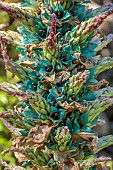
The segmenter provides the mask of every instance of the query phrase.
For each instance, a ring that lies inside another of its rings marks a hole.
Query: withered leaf
[[[94,67],[96,63],[95,63],[93,59],[89,59],[83,56],[82,56],[80,57],[79,58],[79,62],[84,66],[85,66],[86,69],[89,69]]]
[[[66,162],[65,163],[64,170],[80,170],[80,169],[77,162],[73,159],[71,158],[67,158]]]
[[[54,84],[55,80],[55,74],[51,76],[46,76],[48,75],[44,76],[44,78],[43,82],[53,82]]]
[[[39,149],[43,148],[43,144],[44,142],[48,137],[52,127],[50,127],[47,125],[37,125],[37,126],[31,129],[27,137],[20,136],[18,137],[13,140],[13,146],[17,148],[21,147],[21,146],[25,147],[26,146],[39,148]]]
[[[103,86],[107,87],[109,84],[109,82],[104,79],[100,81],[99,80],[98,84],[94,84],[96,85],[90,84],[87,88],[87,90],[98,90]]]
[[[69,170],[80,170],[78,166],[79,165],[75,165]]]
[[[20,62],[20,66],[21,65],[28,68],[30,67],[31,68],[34,63],[35,62],[31,59],[30,59],[28,60],[27,60]]]
[[[98,139],[96,135],[94,133],[84,132],[80,132],[77,134],[86,140],[93,139],[95,138]]]
[[[23,154],[15,152],[14,154],[17,159],[19,163],[21,163],[27,160],[26,156]]]
[[[32,137],[32,140],[33,138],[35,142],[40,144],[44,142],[48,137],[52,127],[50,127],[47,125],[37,125],[36,127],[32,128],[28,135],[28,137]]]
[[[97,145],[98,138],[95,134],[86,132],[80,132],[77,134],[72,135],[72,139],[78,140],[81,141],[85,141],[83,140],[87,141],[87,145],[90,151],[94,151],[96,149]]]
[[[76,110],[78,110],[82,113],[86,112],[87,111],[87,107],[86,107],[83,105],[77,102],[73,102],[70,104],[67,103],[67,101],[63,102],[65,103],[58,102],[59,106],[66,110],[68,112],[72,112]]]
[[[70,72],[66,71],[60,71],[62,72],[56,73],[55,78],[56,76],[56,83],[61,82],[63,82],[69,79],[70,75]]]
[[[44,76],[44,78],[43,82],[52,82],[56,84],[57,83],[66,81],[70,76],[70,73],[67,71],[63,71],[56,73],[50,76],[46,76],[48,75]]]

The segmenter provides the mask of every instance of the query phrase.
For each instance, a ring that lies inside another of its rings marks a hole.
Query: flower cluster
[[[99,27],[109,15],[113,13],[113,4],[108,4],[96,9],[88,9],[87,4],[91,2],[87,0],[23,0],[19,5],[9,4],[0,1],[0,9],[6,11],[10,16],[20,19],[22,24],[18,29],[19,33],[0,31],[0,44],[1,52],[5,65],[6,69],[12,72],[19,77],[20,81],[15,86],[5,82],[0,84],[0,89],[10,95],[17,96],[19,100],[13,110],[4,111],[0,116],[5,125],[15,136],[12,141],[12,148],[2,153],[15,152],[15,155],[19,162],[19,166],[14,167],[0,160],[0,164],[11,170],[17,169],[20,170],[80,170],[94,170],[101,166],[100,163],[104,161],[110,160],[110,158],[104,158],[98,157],[97,152],[113,143],[113,136],[110,135],[99,138],[97,132],[92,128],[98,124],[102,124],[102,122],[99,118],[99,114],[113,104],[113,87],[110,87],[108,82],[105,80],[98,81],[97,76],[102,72],[113,67],[113,59],[110,57],[104,57],[97,55],[97,52],[107,46],[113,39],[113,35],[103,36],[98,30]],[[8,57],[6,49],[6,43],[16,45],[19,52],[19,59],[15,62]]]

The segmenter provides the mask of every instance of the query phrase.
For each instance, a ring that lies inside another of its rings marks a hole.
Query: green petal
[[[72,121],[71,123],[70,119],[67,119],[66,123],[66,127],[67,125],[69,129],[72,130]]]
[[[22,135],[23,136],[28,136],[29,130],[21,130],[20,132]]]
[[[82,122],[83,122],[84,125],[88,123],[88,115],[89,114],[85,113],[81,115],[79,120]]]
[[[76,118],[75,117],[73,125],[73,129],[72,134],[77,134],[79,132],[80,128],[79,124],[78,123]]]

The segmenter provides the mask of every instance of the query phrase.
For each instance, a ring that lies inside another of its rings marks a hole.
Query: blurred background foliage
[[[13,155],[11,154],[13,153],[9,153],[4,155],[1,154],[2,151],[7,149],[10,148],[11,144],[10,138],[11,140],[11,135],[8,130],[2,123],[2,121],[0,121],[0,159],[4,159],[6,161],[12,163],[10,164],[15,164],[16,162],[16,161]],[[0,91],[0,113],[4,112],[5,110],[12,109],[17,102],[18,101],[17,98],[6,94],[6,93]],[[8,71],[6,71],[6,75],[5,76],[1,76],[0,78],[0,82],[2,82],[6,81],[11,83],[15,83],[18,82],[19,79],[15,76],[13,76],[13,74]],[[1,167],[0,167],[0,170],[3,168]]]
[[[7,128],[3,125],[1,121],[0,122],[0,159],[2,159],[12,164],[16,164],[16,161],[13,154],[12,156],[12,153],[10,153],[3,155],[1,154],[3,150],[5,150],[11,147],[11,137],[12,137]],[[8,30],[17,31],[17,27],[21,24],[20,23],[18,20],[14,20],[14,19],[9,17],[9,16],[6,12],[2,11],[0,11],[0,30],[4,30],[6,31]],[[10,96],[5,93],[0,91],[0,113],[1,113],[6,110],[13,108],[14,106],[17,102],[18,101],[16,97]],[[3,63],[0,55],[0,82],[9,82],[14,84],[18,82],[19,80],[18,78],[8,71],[5,70],[4,63]],[[14,46],[10,45],[8,45],[7,48],[8,53],[9,57],[10,57],[14,60],[16,60],[18,57],[18,52]],[[18,0],[4,0],[4,2],[11,3],[16,3],[20,1]],[[0,167],[0,170],[4,169],[1,167]]]
[[[16,162],[14,155],[13,155],[10,153],[3,156],[1,153],[4,150],[10,147],[11,145],[11,140],[10,142],[11,136],[11,135],[7,129],[2,123],[0,120],[0,160],[1,158],[4,159],[6,161],[12,163],[10,164],[15,164]],[[100,127],[97,127],[96,131],[97,130],[99,134],[99,136],[101,136],[109,134],[113,134],[113,106],[112,106],[108,109],[103,113],[102,112],[101,118],[105,120],[106,122],[107,123]],[[20,21],[14,19],[8,16],[8,15],[6,12],[0,11],[0,30],[4,30],[6,31],[8,30],[17,31],[17,27],[20,25]],[[0,91],[0,113],[8,109],[13,108],[17,101],[17,98],[7,95],[7,94]],[[14,84],[20,80],[10,72],[5,70],[4,65],[1,59],[0,58],[0,82],[2,82],[6,81]],[[100,28],[100,30],[106,34],[113,33],[113,15],[109,17],[108,18],[105,22]],[[100,75],[99,79],[107,79],[110,83],[111,86],[113,86],[113,69],[112,69],[105,72]],[[9,45],[7,47],[8,55],[14,60],[16,60],[18,57],[18,53],[15,46]],[[106,56],[113,56],[113,42],[111,43],[110,43],[108,47],[103,49],[101,53],[101,55]],[[93,0],[92,3],[93,4],[89,7],[96,8],[106,3],[113,3],[113,0]],[[107,148],[99,154],[102,154],[100,155],[111,156],[113,159],[113,146]],[[21,1],[22,0],[4,0],[4,2],[11,3],[17,3]],[[111,166],[111,170],[113,170],[113,166],[111,161],[106,164]],[[2,170],[2,167],[0,167],[0,170]]]

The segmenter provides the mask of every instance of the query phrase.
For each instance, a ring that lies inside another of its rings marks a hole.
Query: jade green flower
[[[60,4],[56,4],[56,7],[54,8],[54,12],[59,20],[60,19],[62,18],[62,20],[65,20],[70,18],[71,16],[69,12],[64,10],[62,6]]]
[[[33,91],[37,91],[37,82],[32,80],[28,79],[25,84],[23,84],[21,83],[19,88],[22,90],[27,91],[25,90]]]
[[[41,68],[36,71],[38,72],[42,75],[46,75],[49,74],[50,75],[54,73],[54,65],[48,61],[46,60],[40,60],[42,61],[38,63],[37,66],[38,68],[38,66]]]
[[[61,109],[57,109],[56,107],[52,106],[51,105],[50,112],[50,118],[54,123],[59,122],[63,121],[62,120],[65,116],[65,110]]]
[[[89,114],[85,113],[81,115],[80,114],[77,118],[76,116],[73,122],[73,128],[72,133],[75,134],[79,132],[80,131],[92,132],[91,131],[91,129],[88,125],[88,115]]]

